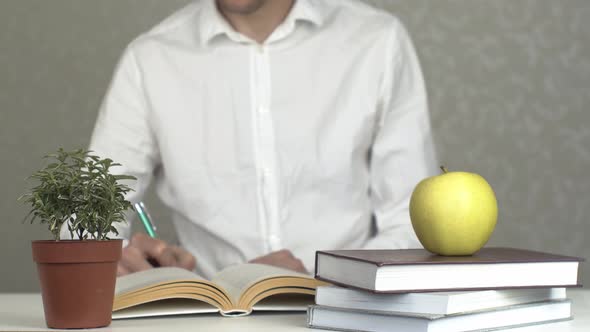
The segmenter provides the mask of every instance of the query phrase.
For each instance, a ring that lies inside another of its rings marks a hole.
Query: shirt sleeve
[[[373,206],[375,235],[368,242],[364,248],[386,248],[397,249],[421,247],[411,225],[409,214],[409,201],[413,190],[417,183],[426,177],[436,174],[437,163],[423,77],[414,47],[404,27],[398,22],[391,37],[388,58],[382,85],[380,105],[380,120],[371,152],[370,166],[371,178],[371,188],[370,193]]]
[[[132,47],[130,46],[124,52],[115,71],[112,81],[101,106],[91,139],[90,149],[95,154],[103,158],[109,158],[122,165],[112,169],[114,173],[132,175],[138,180],[125,182],[134,190],[127,194],[126,199],[134,203],[141,200],[152,178],[154,170],[159,162],[159,155],[155,138],[149,119],[149,109],[142,82],[142,74]],[[127,223],[116,224],[120,237],[128,240],[131,230],[131,220],[134,215],[132,211],[128,211]]]

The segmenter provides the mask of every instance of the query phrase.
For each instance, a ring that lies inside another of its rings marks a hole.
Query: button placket
[[[262,45],[258,45],[255,54],[255,76],[256,87],[255,108],[257,144],[257,162],[259,170],[260,183],[259,194],[261,213],[261,230],[266,243],[265,247],[267,251],[275,251],[281,248],[279,233],[278,216],[278,199],[276,170],[276,159],[273,123],[270,111],[271,95],[270,72],[268,54],[266,47]]]

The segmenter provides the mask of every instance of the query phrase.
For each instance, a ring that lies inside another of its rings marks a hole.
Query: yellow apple
[[[478,174],[466,172],[449,172],[442,166],[443,174],[423,179],[415,188],[410,199],[410,214],[412,225],[417,236],[424,248],[433,253],[449,256],[471,255],[481,249],[489,239],[496,225],[498,212],[497,202],[494,192],[488,182]]]

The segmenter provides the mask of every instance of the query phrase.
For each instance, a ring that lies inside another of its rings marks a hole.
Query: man
[[[356,1],[286,0],[203,0],[194,2],[131,43],[123,55],[99,115],[90,148],[123,164],[120,171],[138,177],[130,201],[139,201],[153,177],[161,200],[173,209],[173,219],[181,246],[173,246],[137,233],[131,238],[119,266],[119,275],[153,267],[147,261],[154,258],[161,266],[182,266],[208,276],[229,265],[249,261],[280,266],[303,272],[313,270],[314,252],[319,249],[356,248],[403,248],[420,246],[409,222],[408,205],[410,195],[418,180],[437,172],[425,92],[417,58],[407,33],[395,17]],[[120,230],[129,238],[128,228]]]

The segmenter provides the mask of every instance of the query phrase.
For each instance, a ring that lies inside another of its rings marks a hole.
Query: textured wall
[[[584,0],[514,0],[376,1],[367,1],[396,13],[406,24],[413,36],[421,57],[431,100],[434,127],[441,159],[449,168],[475,171],[486,177],[495,189],[500,206],[499,223],[491,241],[492,245],[503,245],[575,255],[590,258],[590,243],[586,238],[590,233],[590,176],[586,175],[590,162],[590,27],[587,22],[590,12],[590,1]],[[590,263],[583,265],[582,277],[585,284],[590,283]]]
[[[500,220],[491,243],[590,257],[590,242],[583,241],[590,230],[587,219],[590,214],[590,178],[585,172],[590,164],[590,135],[587,127],[590,123],[590,27],[582,19],[590,16],[590,1],[584,0],[436,0],[373,0],[368,2],[396,13],[408,26],[421,56],[430,96],[434,127],[441,159],[451,169],[475,171],[485,176],[496,190],[500,206]],[[61,145],[69,148],[87,145],[97,110],[121,50],[132,38],[184,4],[188,0],[112,0],[90,1],[64,0],[1,0],[0,8],[0,208],[3,226],[0,235],[0,255],[5,267],[0,274],[0,292],[38,290],[30,255],[29,240],[48,237],[46,231],[35,225],[20,225],[27,209],[15,200],[27,187],[23,179],[40,165],[39,157]],[[157,219],[165,221],[166,211],[153,197],[148,198]],[[590,283],[590,265],[585,263],[582,276],[586,284]],[[173,230],[165,227],[162,237],[174,240]]]

